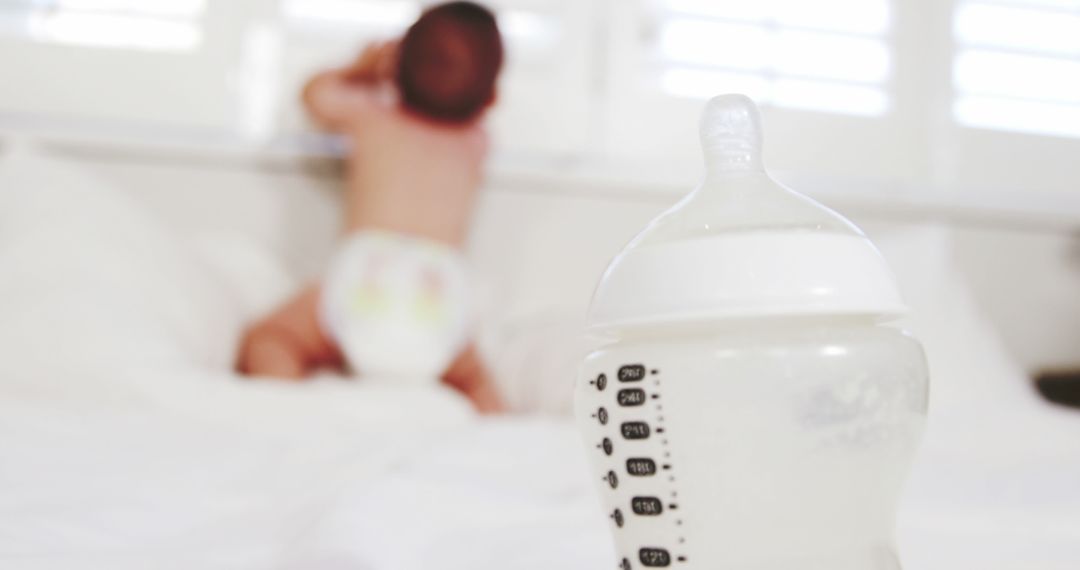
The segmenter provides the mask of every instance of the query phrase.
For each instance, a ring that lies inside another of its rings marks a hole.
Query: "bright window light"
[[[58,10],[76,12],[91,12],[120,13],[124,14],[187,19],[199,17],[205,10],[207,0],[38,0],[29,2],[40,7]]]
[[[420,13],[420,3],[411,1],[315,0],[286,0],[283,7],[284,13],[290,22],[301,25],[330,26],[352,28],[358,27],[380,29],[396,29],[403,28],[413,21]]]
[[[1022,55],[986,50],[964,50],[957,55],[954,65],[954,84],[960,93],[1032,100],[1042,100],[1066,103],[1080,103],[1080,59],[1069,59]]]
[[[953,62],[953,85],[956,92],[953,115],[962,126],[1060,136],[1080,137],[1080,0],[1010,0],[980,1],[964,0],[958,5],[954,21],[954,32],[959,48]]]
[[[27,23],[27,31],[32,38],[38,41],[75,45],[153,50],[185,51],[195,48],[201,40],[200,29],[189,23],[119,15],[84,13],[60,13],[33,16]]]
[[[1068,56],[1080,56],[1080,12],[1070,12],[1056,9],[1041,10],[1015,6],[994,4],[964,3],[958,8],[955,20],[956,37],[962,45],[1009,49],[1019,51]]]
[[[1049,8],[1075,9],[1080,8],[1080,0],[1009,0],[1006,2],[997,2],[1017,6],[1024,6]]]
[[[1080,105],[1001,98],[964,95],[957,98],[953,109],[957,120],[962,124],[974,127],[1057,136],[1070,137],[1080,136]]]
[[[801,0],[769,0],[750,2],[731,0],[658,0],[659,28],[652,62],[661,89],[670,94],[687,97],[707,97],[722,92],[734,91],[747,93],[762,103],[832,113],[873,116],[887,113],[890,104],[886,88],[891,73],[891,56],[886,36],[889,28],[889,0],[822,0],[814,3]]]
[[[823,33],[787,30],[771,31],[757,26],[741,24],[725,24],[685,19],[674,19],[664,25],[661,35],[660,48],[663,54],[672,60],[678,62],[785,75],[863,82],[882,82],[887,78],[889,70],[889,56],[886,46],[879,40],[857,37],[836,36]]]
[[[195,49],[202,41],[201,19],[206,7],[206,0],[14,0],[0,5],[0,33],[26,37],[34,41],[85,46],[164,51],[185,51]]]
[[[501,33],[507,37],[509,42],[514,46],[534,52],[545,52],[555,48],[560,36],[560,29],[556,18],[532,11],[514,10],[499,11],[498,20]]]
[[[758,101],[766,100],[771,93],[772,82],[757,74],[715,71],[690,68],[673,67],[664,71],[661,76],[662,87],[667,92],[678,96],[698,98],[707,98],[719,93],[740,92]]]
[[[872,87],[831,83],[827,82],[791,79],[780,79],[774,82],[774,94],[768,99],[777,105],[792,108],[797,108],[842,114],[873,116],[884,114],[888,108],[888,97],[882,89]]]
[[[320,33],[328,30],[356,38],[358,33],[368,32],[387,36],[401,32],[419,16],[425,3],[401,0],[283,0],[283,13],[290,25],[299,30]],[[536,62],[547,60],[552,50],[557,48],[561,30],[558,20],[550,15],[534,10],[496,8],[499,25],[508,45],[509,56],[516,61]]]
[[[769,79],[757,74],[714,71],[690,68],[673,68],[664,71],[661,77],[662,86],[665,91],[677,96],[697,98],[707,98],[719,93],[738,92],[743,93],[757,101],[790,108],[860,116],[878,116],[888,111],[888,98],[881,89],[857,85],[793,79]]]
[[[888,1],[866,0],[818,0],[811,2],[804,0],[757,0],[750,2],[743,0],[664,0],[659,3],[670,12],[675,13],[760,24],[770,24],[792,28],[815,29],[823,31],[871,35],[882,35],[888,31],[890,18]]]

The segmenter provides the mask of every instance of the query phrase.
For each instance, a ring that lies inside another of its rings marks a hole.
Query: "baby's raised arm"
[[[303,104],[309,115],[324,129],[341,132],[347,130],[352,123],[365,114],[373,103],[372,89],[379,83],[393,79],[397,42],[385,42],[368,45],[354,63],[346,67],[328,70],[318,73],[305,84],[301,94]]]

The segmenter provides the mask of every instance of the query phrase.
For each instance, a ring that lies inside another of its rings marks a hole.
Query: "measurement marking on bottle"
[[[634,382],[641,381],[645,376],[645,366],[638,364],[620,366],[618,370],[617,377],[620,382]]]
[[[657,497],[633,497],[631,501],[631,506],[634,513],[643,516],[657,516],[663,513],[664,508],[662,503]]]
[[[649,458],[629,458],[626,462],[627,472],[632,476],[636,476],[641,477],[654,475],[657,471],[657,467],[655,461]]]
[[[644,512],[638,512],[635,508],[635,514],[660,514],[664,508],[659,499],[655,499],[656,503],[648,502],[641,502],[631,505],[637,508],[641,508]],[[657,416],[655,429],[657,434],[666,434],[666,429],[663,425],[665,419],[661,412],[663,408],[659,402],[661,395],[658,391],[650,396],[656,403]],[[659,566],[668,566],[670,562],[670,556],[655,555],[649,560]],[[671,454],[668,448],[669,441],[666,436],[660,439],[664,449],[663,454],[664,459],[670,459]],[[661,468],[669,473],[673,470],[672,463],[664,463]],[[672,502],[667,505],[668,510],[678,510],[678,503]],[[668,480],[670,484],[674,485],[676,478],[669,474]],[[671,490],[671,497],[675,499],[678,495],[676,490]],[[675,521],[676,526],[682,526],[682,519]],[[685,538],[679,537],[679,544],[685,543]],[[643,558],[641,562],[647,566],[651,565]]]
[[[637,388],[630,389],[623,389],[618,392],[617,399],[619,406],[630,407],[640,406],[644,404],[646,400],[646,395],[643,389]]]
[[[607,379],[606,374],[601,373],[596,380],[589,384],[595,384],[599,392],[605,390],[607,383]]]
[[[668,567],[671,562],[671,558],[670,554],[667,550],[660,548],[655,548],[647,547],[639,549],[639,559],[644,566],[649,567]]]
[[[650,427],[646,422],[636,421],[631,422],[625,422],[621,424],[621,432],[623,437],[628,440],[639,440],[648,439],[650,435]]]
[[[625,458],[626,471],[622,474],[633,478],[657,476],[661,470],[668,472],[667,482],[662,483],[670,493],[671,500],[665,502],[662,496],[632,496],[629,502],[629,512],[624,513],[626,504],[611,511],[609,517],[620,530],[629,522],[627,516],[657,518],[669,525],[683,527],[683,520],[663,517],[668,510],[673,514],[679,507],[677,490],[672,489],[676,478],[672,475],[673,467],[661,401],[663,396],[660,390],[661,381],[658,369],[651,369],[642,364],[626,364],[619,367],[613,377],[620,383],[636,383],[652,376],[656,390],[648,390],[641,388],[621,388],[616,391],[615,401],[618,406],[628,408],[640,407],[651,401],[656,411],[655,421],[627,421],[619,423],[619,432],[625,440],[648,440],[654,432],[666,435],[659,440],[664,458],[643,456]],[[629,555],[620,559],[619,570],[632,570],[636,568],[668,568],[676,562],[685,562],[687,557],[660,546],[640,547],[636,552],[640,567]],[[602,427],[607,425],[614,417],[607,407],[601,406],[591,415]],[[617,490],[620,482],[616,469],[612,469],[601,479],[613,490]],[[609,456],[613,455],[614,445],[610,438],[605,437],[598,447]],[[607,383],[607,374],[599,374],[592,383],[600,391],[605,391]],[[676,534],[671,536],[672,544],[684,545],[686,541],[685,537]]]

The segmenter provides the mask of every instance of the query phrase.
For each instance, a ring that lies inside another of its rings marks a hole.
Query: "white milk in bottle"
[[[703,184],[644,229],[610,264],[595,292],[588,319],[590,333],[608,342],[584,361],[577,387],[576,412],[614,535],[620,569],[673,568],[717,570],[892,570],[900,568],[893,538],[896,503],[926,417],[927,369],[920,343],[889,323],[905,310],[887,265],[863,233],[841,216],[773,181],[762,167],[760,119],[755,105],[743,95],[726,95],[709,101],[700,126],[707,169]]]

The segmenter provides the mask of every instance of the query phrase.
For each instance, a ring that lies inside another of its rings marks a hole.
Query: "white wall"
[[[1012,352],[1030,372],[1052,368],[1065,369],[1080,369],[1080,231],[1071,235],[1015,232],[1007,230],[970,229],[956,232],[956,259],[966,276],[979,303],[997,325],[1000,334]]]

